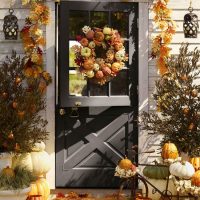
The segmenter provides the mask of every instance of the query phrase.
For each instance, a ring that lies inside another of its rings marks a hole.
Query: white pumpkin
[[[45,149],[45,143],[41,141],[42,142],[36,143],[35,144],[32,150],[32,151],[36,152],[40,151],[44,151]]]
[[[42,142],[38,143],[36,143],[34,149],[33,147],[33,152],[25,154],[22,154],[14,157],[12,161],[12,167],[15,168],[15,167],[20,165],[21,166],[27,167],[30,170],[37,176],[41,176],[49,171],[51,167],[51,163],[49,154],[45,151],[44,152],[45,146],[46,145]]]
[[[50,169],[51,167],[51,163],[49,154],[45,151],[41,151],[39,152],[31,152],[31,156],[33,169],[33,173],[38,176],[40,176],[47,173]]]
[[[178,177],[182,179],[190,179],[193,175],[195,172],[195,170],[192,164],[187,161],[177,161],[170,165],[169,170],[171,174]]]
[[[13,155],[12,162],[12,167],[13,169],[18,166],[25,167],[29,170],[32,171],[33,171],[33,168],[31,154],[29,153],[25,153],[23,154],[18,154],[14,156]]]

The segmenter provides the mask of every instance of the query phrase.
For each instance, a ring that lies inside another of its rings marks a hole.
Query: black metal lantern
[[[14,15],[13,14],[14,10],[13,9],[9,9],[9,12],[10,14],[4,17],[3,32],[4,30],[5,39],[8,40],[17,40],[18,34],[18,20],[16,16]]]
[[[198,17],[197,15],[193,13],[193,7],[192,9],[191,4],[190,2],[190,7],[188,9],[190,13],[188,13],[184,16],[184,20],[183,27],[185,38],[197,38],[198,28],[199,28],[198,21]]]

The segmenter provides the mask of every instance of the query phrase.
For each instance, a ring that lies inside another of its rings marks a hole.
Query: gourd
[[[121,169],[127,169],[125,170],[132,169],[133,162],[132,164],[131,160],[129,160],[126,156],[124,159],[120,160],[119,164],[118,164]]]
[[[190,159],[190,163],[192,164],[195,169],[195,171],[199,170],[200,168],[200,157],[194,157]]]
[[[28,196],[26,200],[43,200],[43,197],[40,195],[30,195],[32,196]]]
[[[42,197],[42,200],[47,200],[50,193],[50,190],[49,185],[45,178],[39,178],[37,181],[31,184],[31,189],[28,195],[28,196],[37,195],[42,195],[43,199]]]
[[[168,167],[164,167],[155,165],[156,166],[146,166],[143,170],[144,177],[145,176],[149,178],[156,179],[166,179],[169,175],[169,169]]]
[[[51,167],[51,163],[49,154],[45,151],[44,152],[45,146],[46,145],[42,142],[38,143],[36,143],[35,147],[33,152],[31,152],[31,156],[33,168],[33,172],[35,175],[40,176],[47,173],[50,169]]]
[[[192,164],[187,161],[178,161],[176,162],[171,164],[169,168],[171,174],[178,177],[182,179],[190,179],[193,175],[195,172],[195,170]]]
[[[42,142],[38,143],[36,143],[34,149],[33,147],[33,152],[25,154],[18,155],[13,157],[12,164],[12,168],[14,168],[17,166],[23,166],[30,170],[31,171],[33,171],[34,175],[38,176],[42,176],[42,175],[47,173],[50,170],[51,166],[50,156],[48,154],[45,150],[45,144]]]
[[[15,176],[15,173],[13,169],[8,166],[7,167],[2,169],[1,174],[9,178],[11,178]]]
[[[168,143],[165,143],[162,149],[162,151],[161,155],[163,159],[174,159],[178,158],[179,155],[178,152],[177,148],[174,143],[166,142]]]
[[[191,184],[192,182],[192,185],[199,187],[200,187],[200,170],[199,170],[197,171],[196,171],[192,177]]]

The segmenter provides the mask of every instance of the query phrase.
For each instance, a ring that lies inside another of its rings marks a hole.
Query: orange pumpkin
[[[197,170],[193,176],[192,175],[192,180],[191,181],[192,185],[199,187],[200,187],[200,170],[198,170],[198,172]]]
[[[168,143],[165,143],[162,149],[162,151],[161,155],[163,159],[174,159],[178,158],[179,155],[178,152],[177,148],[174,143],[166,142]]]
[[[111,73],[111,69],[108,67],[103,67],[102,70],[105,75],[110,75]]]
[[[195,171],[199,170],[200,168],[200,157],[194,157],[190,159],[190,163],[192,164],[195,169]]]
[[[100,70],[98,71],[97,71],[95,75],[96,77],[96,78],[100,79],[104,77],[104,75],[102,71]]]
[[[114,62],[111,67],[112,71],[115,72],[119,72],[121,69],[121,64],[118,62]]]
[[[89,70],[93,69],[94,65],[94,61],[92,59],[88,59],[84,61],[83,65],[84,69]]]
[[[26,200],[43,200],[42,195],[30,195],[32,196],[28,196]]]
[[[15,173],[13,169],[8,166],[5,168],[3,168],[1,173],[6,176],[11,178],[12,177],[16,176],[15,175]]]
[[[33,195],[42,195],[42,200],[47,200],[50,193],[50,190],[49,185],[45,178],[39,178],[37,181],[31,184],[31,190],[28,195],[30,196]]]
[[[133,163],[130,161],[132,160],[130,160],[126,157],[119,162],[119,167],[122,169],[128,169],[126,170],[131,169],[132,169]]]

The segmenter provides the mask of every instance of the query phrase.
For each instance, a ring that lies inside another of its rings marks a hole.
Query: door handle
[[[61,108],[59,110],[59,114],[62,116],[66,114],[66,113],[65,109]]]

